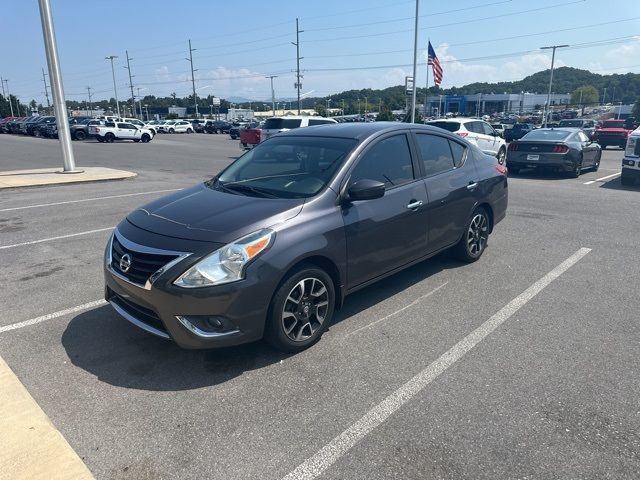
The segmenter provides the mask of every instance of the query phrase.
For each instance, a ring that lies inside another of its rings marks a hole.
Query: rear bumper
[[[532,168],[545,167],[571,171],[575,169],[578,159],[566,154],[546,154],[542,153],[538,155],[538,159],[536,160],[529,158],[532,154],[522,153],[515,152],[516,154],[508,154],[506,164],[508,168]]]

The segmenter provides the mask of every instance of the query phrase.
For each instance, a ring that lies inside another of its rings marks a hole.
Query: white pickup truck
[[[111,143],[115,140],[132,140],[137,143],[141,141],[145,143],[149,142],[154,136],[153,132],[149,129],[139,127],[130,123],[122,122],[106,122],[105,125],[90,126],[89,130],[89,134],[95,136],[98,142],[103,143],[101,142]]]

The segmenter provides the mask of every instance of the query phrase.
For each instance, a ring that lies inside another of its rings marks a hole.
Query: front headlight
[[[201,260],[181,275],[173,284],[185,288],[193,288],[213,286],[233,282],[243,278],[245,268],[248,263],[259,255],[271,245],[276,233],[270,229],[263,229],[246,236],[217,250]]]

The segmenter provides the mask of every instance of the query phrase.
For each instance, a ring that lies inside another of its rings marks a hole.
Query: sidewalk
[[[82,167],[83,173],[61,173],[63,168],[54,168],[23,170],[5,171],[0,172],[0,189],[64,184],[113,180],[118,180],[135,177],[138,174],[132,172],[101,167]]]

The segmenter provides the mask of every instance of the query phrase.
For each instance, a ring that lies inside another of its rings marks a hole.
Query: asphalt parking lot
[[[294,478],[353,479],[640,478],[640,362],[638,218],[640,187],[621,187],[619,176],[622,150],[605,150],[599,172],[586,172],[579,178],[525,171],[509,179],[510,201],[507,218],[496,227],[482,260],[468,266],[441,255],[350,296],[320,343],[299,355],[285,356],[260,343],[219,351],[185,351],[135,328],[103,304],[102,253],[111,229],[132,209],[164,194],[212,176],[241,152],[227,135],[160,135],[149,144],[73,142],[79,166],[104,166],[135,171],[139,177],[125,181],[0,191],[0,301],[0,354],[98,479],[267,479]],[[0,137],[0,170],[50,167],[62,165],[56,141],[4,135]]]

